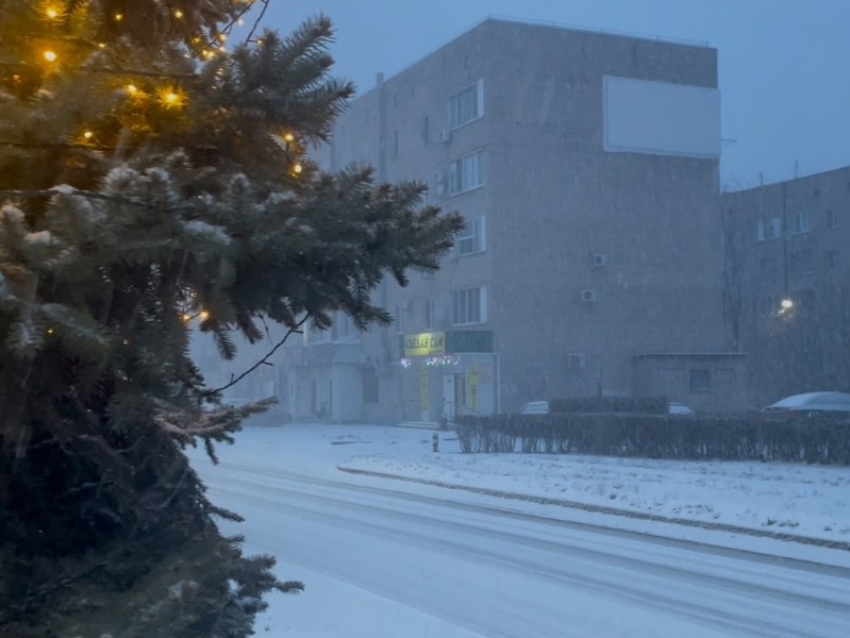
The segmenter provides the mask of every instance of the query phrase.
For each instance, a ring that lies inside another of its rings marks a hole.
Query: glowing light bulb
[[[175,104],[179,101],[179,97],[176,93],[172,92],[170,92],[165,94],[164,98],[167,103],[171,104]]]
[[[138,88],[134,85],[130,84],[124,87],[124,88],[126,92],[130,95],[134,95],[138,92]]]
[[[88,140],[92,138],[93,136],[93,132],[88,130],[83,133],[83,137]]]
[[[237,21],[237,25],[242,26],[244,25],[244,20],[241,18],[240,17]]]
[[[208,311],[204,310],[199,313],[198,317],[199,317],[201,321],[205,321],[210,318],[210,314]]]
[[[175,9],[174,16],[179,19],[180,19],[184,17],[184,13],[182,10],[178,9],[176,11]]]
[[[55,19],[59,16],[59,12],[56,8],[52,7],[48,7],[45,11],[46,16],[51,19]]]
[[[43,55],[44,59],[49,62],[54,62],[56,61],[58,57],[56,53],[52,50],[48,50],[43,53]]]
[[[287,142],[293,142],[295,138],[293,134],[291,133],[286,133],[284,136],[284,140]]]
[[[124,17],[122,13],[116,13],[114,17],[115,21],[119,22],[123,20]]]
[[[303,167],[300,163],[296,163],[293,167],[293,171],[295,174],[299,174],[303,171]]]
[[[192,317],[187,313],[183,313],[182,315],[182,319],[184,322],[188,322],[190,321]]]
[[[100,49],[102,49],[106,48],[106,44],[102,42],[101,42],[97,44]]]

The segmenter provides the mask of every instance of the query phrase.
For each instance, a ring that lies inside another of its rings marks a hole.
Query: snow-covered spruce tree
[[[181,450],[187,443],[229,441],[244,414],[220,407],[188,355],[189,325],[214,334],[223,357],[233,356],[232,333],[260,339],[259,323],[273,320],[294,331],[306,318],[326,327],[334,310],[348,312],[359,327],[389,319],[385,311],[370,304],[370,293],[387,273],[404,284],[407,269],[435,269],[462,223],[457,215],[419,207],[419,184],[375,185],[364,167],[323,174],[304,154],[308,145],[328,138],[333,118],[343,109],[353,87],[328,78],[330,21],[319,16],[285,39],[266,31],[225,52],[225,35],[238,40],[235,26],[251,4],[243,0],[5,0],[0,6],[0,584],[0,636],[246,636],[268,590],[298,590],[299,583],[279,583],[271,573],[272,559],[243,557],[238,539],[223,538],[214,521],[229,514],[211,505]]]

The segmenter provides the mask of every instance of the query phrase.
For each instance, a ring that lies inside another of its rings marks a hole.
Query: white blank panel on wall
[[[720,107],[720,92],[715,88],[604,76],[604,147],[606,151],[686,156],[701,158],[719,158],[721,150]]]

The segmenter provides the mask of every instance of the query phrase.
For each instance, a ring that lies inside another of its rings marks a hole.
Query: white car
[[[767,417],[778,418],[788,418],[801,415],[814,415],[820,413],[828,413],[834,415],[844,414],[850,418],[850,394],[841,392],[810,392],[787,397],[762,409],[762,413]]]
[[[685,416],[694,416],[694,412],[691,408],[684,404],[675,402],[670,402],[668,405],[668,415]]]
[[[549,414],[549,405],[548,401],[534,401],[526,404],[522,409],[521,414],[525,415],[530,414]]]

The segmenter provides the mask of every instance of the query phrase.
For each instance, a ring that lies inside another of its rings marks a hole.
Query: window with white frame
[[[484,184],[483,171],[483,151],[479,150],[454,160],[450,163],[448,169],[448,192],[451,196],[471,190]]]
[[[450,129],[456,129],[483,116],[483,80],[480,80],[474,84],[453,95],[449,99],[450,123]]]
[[[781,225],[779,217],[774,217],[767,220],[759,220],[757,228],[757,237],[758,241],[765,241],[770,239],[774,239],[779,237],[781,233]]]
[[[806,233],[811,231],[811,217],[809,212],[803,212],[795,214],[795,224],[794,228],[796,233]]]
[[[485,249],[485,218],[482,216],[466,220],[465,228],[456,236],[456,246],[457,254],[461,256],[483,252]]]
[[[453,326],[484,323],[486,322],[486,292],[483,286],[478,286],[452,291]]]

